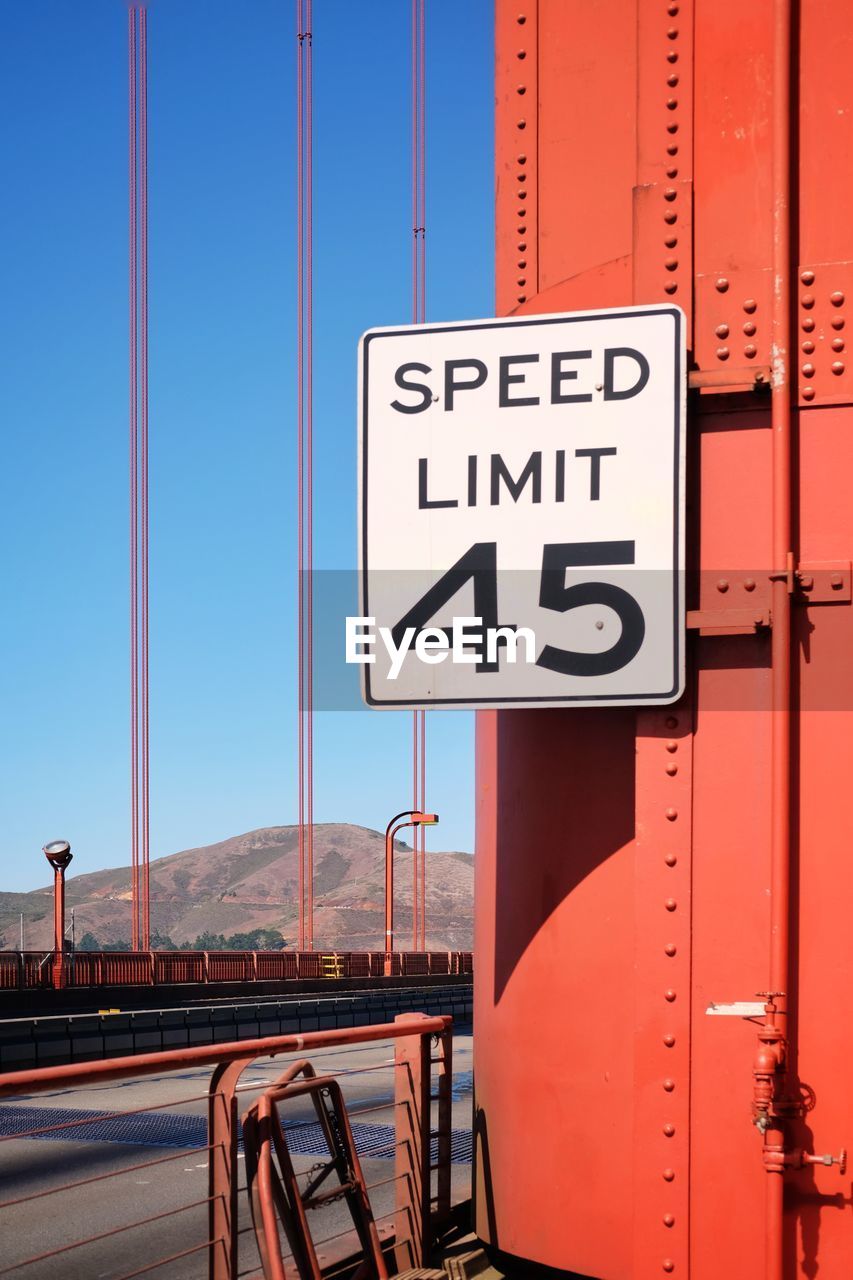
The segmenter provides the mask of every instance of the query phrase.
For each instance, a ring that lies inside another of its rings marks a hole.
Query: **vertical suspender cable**
[[[426,257],[426,213],[425,194],[426,180],[425,145],[425,0],[412,0],[411,11],[411,129],[412,145],[411,168],[412,196],[412,317],[415,324],[425,323]],[[413,834],[413,949],[425,949],[425,827],[415,826]],[[424,810],[426,775],[425,759],[426,741],[425,711],[414,711],[412,721],[413,804],[414,810]]]
[[[138,362],[137,329],[137,195],[136,172],[136,9],[128,9],[128,114],[129,276],[128,280],[129,312],[129,579],[130,603],[129,619],[130,661],[130,754],[131,776],[131,923],[132,949],[137,950],[139,946],[139,829],[138,760],[138,657],[137,644],[138,622],[138,430],[137,372]]]
[[[141,558],[140,632],[141,650],[141,875],[140,892],[142,912],[140,946],[144,951],[150,947],[150,904],[149,881],[150,843],[150,767],[149,702],[149,453],[148,398],[148,130],[147,10],[140,7],[139,14],[139,254],[140,303],[139,316],[140,447],[140,526]]]
[[[296,0],[297,50],[297,457],[298,767],[299,949],[313,949],[313,601],[312,578],[313,552],[313,394],[312,237],[312,0]]]

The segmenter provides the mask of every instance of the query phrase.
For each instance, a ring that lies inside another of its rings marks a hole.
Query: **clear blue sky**
[[[267,824],[295,821],[295,653],[291,637],[295,599],[295,302],[294,5],[288,0],[150,0],[150,105],[152,858]],[[4,195],[0,211],[0,419],[4,444],[0,491],[0,889],[26,889],[47,881],[39,846],[52,837],[72,840],[76,873],[129,861],[128,760],[126,6],[119,0],[5,0],[0,8],[0,109]],[[365,327],[409,320],[410,308],[409,0],[315,0],[316,556],[324,568],[355,565],[356,342]],[[492,0],[428,0],[428,320],[482,316],[493,312]],[[381,826],[410,800],[410,715],[362,711],[317,716],[315,819]],[[429,803],[442,814],[432,847],[473,848],[473,726],[471,714],[446,712],[429,715]]]

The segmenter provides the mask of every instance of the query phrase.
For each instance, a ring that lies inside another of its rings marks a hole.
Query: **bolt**
[[[526,92],[526,86],[520,84],[517,88],[517,93],[520,95],[524,95]]]
[[[668,98],[666,104],[666,105],[669,110],[673,110],[677,109],[678,105],[678,100],[675,98]]]
[[[717,348],[716,354],[719,360],[727,360],[730,354],[729,349],[727,346],[722,346]]]
[[[815,327],[815,320],[811,317],[805,317],[802,321],[801,326],[804,332],[812,332]]]
[[[729,326],[726,324],[719,324],[715,330],[716,337],[723,339],[729,337]]]
[[[672,1123],[668,1123],[663,1126],[663,1132],[665,1136],[670,1137],[674,1136],[675,1132],[675,1127]]]
[[[755,590],[756,584],[755,579],[748,578],[744,580],[743,586],[746,591],[751,592]]]
[[[746,336],[753,336],[756,331],[756,327],[755,323],[751,321],[747,321],[743,326],[743,331]]]
[[[675,1171],[670,1168],[665,1168],[662,1175],[665,1181],[672,1182],[675,1178]]]
[[[518,25],[523,25],[526,21],[526,16],[523,14],[519,14],[517,18]]]
[[[668,752],[673,753],[677,752],[678,748],[677,742],[671,740],[666,743],[665,748]]]
[[[671,807],[666,809],[665,814],[668,821],[674,821],[678,818],[678,813],[677,809]]]
[[[676,992],[672,989],[668,989],[664,994],[665,1000],[670,1003],[674,1002],[676,999]]]
[[[668,224],[673,225],[677,220],[677,215],[676,211],[672,210],[667,210],[664,214],[664,221]]]
[[[666,1034],[663,1038],[663,1042],[666,1047],[674,1047],[675,1043],[675,1036],[671,1034]]]
[[[526,234],[526,225],[520,225],[517,229],[519,235],[523,235]]]
[[[815,349],[815,343],[811,340],[806,340],[801,344],[803,352],[806,354],[812,354]]]
[[[527,160],[527,155],[523,153],[517,156],[517,162],[520,164],[526,164]]]
[[[807,362],[802,365],[802,373],[809,378],[813,377],[815,372],[815,366],[811,363]]]
[[[520,60],[524,60],[526,57],[526,50],[519,50],[517,53],[517,58]]]
[[[678,242],[677,236],[671,234],[665,237],[664,242],[665,247],[672,249],[676,247]]]
[[[524,191],[520,191],[518,194],[518,200],[526,200],[528,192]]]
[[[677,51],[673,50],[669,50],[667,53],[667,60],[671,63],[676,63],[678,60],[678,55]]]
[[[719,593],[726,593],[729,588],[729,583],[727,579],[723,578],[717,581],[716,587]]]
[[[665,856],[664,861],[668,867],[675,867],[677,864],[677,857],[674,853],[670,853]]]
[[[841,306],[844,302],[844,294],[839,291],[835,291],[830,296],[830,301],[833,306]]]
[[[668,1078],[663,1081],[663,1089],[667,1092],[673,1092],[675,1088],[675,1083],[673,1079]]]
[[[799,585],[803,591],[810,591],[813,589],[814,583],[813,577],[809,575],[799,575]]]
[[[526,125],[526,119],[520,119],[517,123],[517,128],[521,130],[525,129]]]
[[[673,73],[668,76],[667,81],[667,85],[670,87],[675,87],[679,84],[679,79],[678,75]]]
[[[678,154],[678,145],[675,143],[671,143],[667,145],[666,151],[668,155],[673,157]]]
[[[833,339],[831,345],[833,350],[837,352],[843,351],[845,346],[844,340],[838,337]]]
[[[802,395],[803,399],[810,401],[814,399],[815,393],[814,387],[809,386],[805,386],[802,391]]]
[[[805,270],[801,273],[800,280],[805,285],[809,285],[813,284],[815,276],[813,271],[809,270]]]
[[[517,285],[521,287],[526,284],[526,277],[521,277],[517,279]]]
[[[744,353],[748,358],[752,358],[756,355],[757,349],[754,344],[747,344],[744,348]]]
[[[674,957],[677,953],[677,949],[676,945],[672,943],[667,943],[664,948],[665,954],[670,957]]]
[[[526,295],[518,295],[516,300],[520,303],[524,303],[526,300]]]
[[[667,1227],[672,1227],[675,1223],[675,1219],[674,1215],[670,1214],[665,1214],[663,1217],[663,1224]]]
[[[805,309],[810,309],[814,306],[815,298],[813,294],[804,294],[801,298],[801,304]]]
[[[664,192],[664,199],[670,202],[674,201],[677,197],[677,190],[674,188],[666,188]]]
[[[675,1268],[675,1264],[673,1260],[667,1258],[662,1261],[662,1268],[664,1272],[669,1273],[674,1272]]]
[[[527,176],[525,172],[521,172],[517,174],[517,181],[521,183],[526,182]]]
[[[518,244],[518,248],[519,252],[525,252],[527,247],[526,242],[522,242]]]
[[[517,265],[520,270],[526,269],[527,263],[525,259],[520,259]]]
[[[757,303],[755,299],[750,298],[743,301],[743,310],[748,313],[754,313],[757,308]]]
[[[672,912],[676,911],[677,905],[676,900],[672,898],[668,898],[665,902],[665,907],[667,911]]]
[[[842,588],[844,584],[842,575],[836,573],[831,576],[830,580],[830,584],[833,590],[838,590]]]
[[[844,317],[840,316],[833,316],[831,320],[831,324],[834,329],[839,330],[843,328],[845,324]]]
[[[844,372],[845,367],[843,361],[834,361],[831,366],[832,374],[839,375]]]
[[[715,288],[716,287],[717,291],[722,292],[726,292],[729,287],[729,281],[725,278],[722,277],[717,279]]]
[[[669,179],[673,179],[677,178],[678,174],[678,169],[674,167],[666,169],[666,175]]]
[[[664,291],[669,294],[674,294],[677,290],[677,282],[670,280],[665,283],[664,287]]]
[[[673,762],[668,762],[665,768],[665,772],[670,776],[675,776],[678,771],[678,766]]]

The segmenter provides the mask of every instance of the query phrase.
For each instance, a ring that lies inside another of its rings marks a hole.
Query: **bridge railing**
[[[59,1264],[71,1276],[107,1274],[125,1280],[172,1266],[193,1254],[206,1259],[209,1280],[261,1277],[258,1254],[281,1248],[274,1205],[258,1216],[257,1185],[253,1180],[251,1130],[247,1128],[245,1152],[240,1118],[257,1098],[272,1097],[283,1075],[303,1071],[306,1058],[319,1075],[337,1080],[347,1105],[348,1125],[381,1243],[393,1260],[393,1272],[426,1265],[434,1234],[450,1216],[452,1141],[452,1018],[403,1013],[393,1023],[280,1036],[9,1073],[0,1078],[0,1158],[9,1175],[0,1198],[1,1275],[45,1275]],[[280,1118],[299,1189],[308,1208],[335,1201],[334,1187],[316,1197],[318,1156],[340,1168],[340,1159],[328,1144],[329,1127],[297,1100],[282,1106]],[[325,1275],[336,1262],[358,1253],[358,1237],[323,1207],[308,1216]],[[207,1087],[198,1079],[204,1066],[212,1069]],[[285,1256],[285,1274],[293,1274],[293,1259]]]
[[[238,982],[242,983],[315,979],[341,979],[383,977],[385,956],[383,952],[311,951],[285,951],[213,951],[77,952],[66,956],[62,985],[75,988],[121,986],[147,986]],[[51,952],[22,952],[0,951],[0,990],[32,990],[51,987],[55,981]],[[458,951],[393,952],[391,976],[459,975],[473,973],[473,953]]]

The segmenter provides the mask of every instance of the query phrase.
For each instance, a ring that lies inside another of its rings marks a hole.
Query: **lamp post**
[[[68,841],[58,840],[46,844],[43,848],[44,854],[54,871],[54,942],[52,975],[54,988],[59,989],[65,985],[65,957],[64,952],[65,918],[65,872],[72,859],[71,847]]]
[[[385,957],[384,968],[385,976],[391,976],[393,944],[394,938],[393,913],[393,843],[398,831],[407,827],[417,827],[437,824],[439,820],[438,815],[414,810],[400,812],[390,821],[386,829],[385,842]],[[416,904],[417,900],[417,848],[413,853],[414,880],[413,889],[413,933],[414,939],[413,950],[417,950]]]

